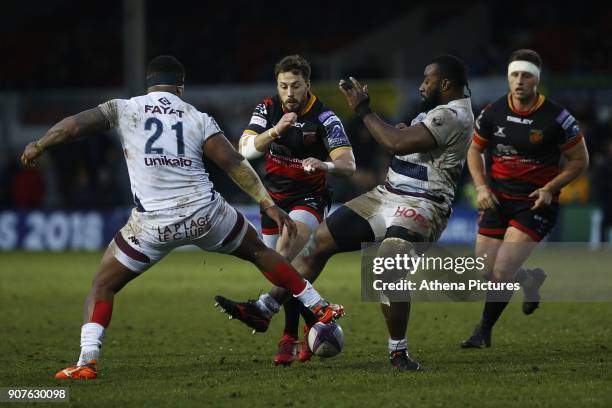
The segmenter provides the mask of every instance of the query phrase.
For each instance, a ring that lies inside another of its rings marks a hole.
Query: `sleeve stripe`
[[[475,131],[474,130],[473,137],[473,142],[480,146],[485,146],[488,144],[488,140],[487,140],[481,136]]]
[[[336,156],[342,152],[345,151],[349,150],[352,151],[352,147],[350,146],[341,146],[334,149],[329,152],[329,155],[333,160],[335,155]]]
[[[564,152],[568,150],[579,143],[583,138],[584,137],[582,133],[579,133],[577,136],[566,143],[559,146],[561,152]]]
[[[248,129],[244,130],[242,134],[244,135],[246,134],[250,134],[257,135],[258,133],[252,130]]]

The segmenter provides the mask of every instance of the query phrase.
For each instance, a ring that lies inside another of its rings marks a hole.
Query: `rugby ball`
[[[344,334],[342,328],[335,322],[333,322],[326,324],[319,322],[312,326],[308,334],[308,345],[313,354],[318,356],[327,358],[335,356],[342,350],[344,343]]]

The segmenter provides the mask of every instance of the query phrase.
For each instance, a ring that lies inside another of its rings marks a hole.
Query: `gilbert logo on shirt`
[[[495,136],[500,137],[506,137],[506,134],[504,133],[505,127],[496,126],[497,130],[494,133]]]
[[[182,157],[178,158],[168,158],[165,155],[160,157],[145,157],[144,160],[146,167],[155,166],[161,166],[182,167],[190,167],[192,164],[192,160],[186,159]]]

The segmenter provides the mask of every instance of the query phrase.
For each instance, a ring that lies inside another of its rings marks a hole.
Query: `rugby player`
[[[565,109],[538,92],[543,62],[537,52],[527,49],[519,49],[510,55],[507,72],[509,92],[483,109],[476,121],[473,140],[468,153],[468,166],[478,193],[478,204],[481,214],[475,248],[476,256],[486,256],[484,274],[494,282],[520,282],[524,290],[523,312],[527,315],[532,314],[539,305],[539,290],[546,276],[541,269],[528,270],[520,268],[535,247],[553,228],[558,214],[560,190],[588,168],[588,156],[582,132],[576,119]],[[491,330],[513,295],[513,290],[487,291],[482,317],[471,337],[461,343],[462,348],[491,347]],[[483,152],[490,156],[489,166],[483,160]],[[560,168],[561,157],[565,164]]]
[[[308,61],[298,55],[290,55],[281,59],[273,69],[277,84],[277,95],[265,99],[255,107],[252,117],[240,140],[239,151],[248,160],[256,159],[265,154],[265,174],[263,180],[268,192],[276,204],[287,212],[296,225],[297,235],[291,238],[286,230],[282,235],[273,220],[262,211],[261,222],[263,239],[267,246],[274,249],[289,260],[293,259],[303,247],[312,233],[324,219],[331,203],[330,192],[326,185],[326,173],[348,177],[355,172],[355,161],[350,143],[339,118],[310,91],[311,68]],[[285,325],[274,360],[275,364],[290,365],[296,358],[300,312],[305,316],[304,336],[297,359],[302,362],[309,360],[312,355],[307,345],[307,332],[316,319],[297,299],[291,299],[284,304],[285,316]]]
[[[64,119],[55,125],[39,140],[27,145],[22,156],[23,165],[31,165],[47,149],[55,145],[72,141],[86,134],[116,129],[121,139],[127,164],[135,206],[127,223],[115,236],[105,252],[84,306],[84,324],[81,331],[81,352],[77,364],[57,372],[56,378],[90,379],[98,377],[96,366],[104,334],[111,320],[114,296],[129,282],[151,267],[173,249],[185,245],[196,245],[204,250],[231,254],[254,263],[269,281],[285,288],[307,306],[322,321],[329,322],[342,309],[328,303],[278,253],[266,247],[250,224],[214,190],[202,161],[203,153],[210,158],[259,204],[266,215],[291,236],[296,234],[295,224],[284,211],[274,204],[252,167],[231,145],[213,118],[205,113],[201,113],[181,99],[184,89],[184,67],[172,56],[158,56],[148,64],[146,75],[148,94],[128,99],[113,99],[94,108]]]
[[[435,242],[440,236],[450,215],[455,189],[464,164],[473,129],[473,117],[470,98],[464,95],[467,79],[466,68],[462,61],[455,56],[445,55],[434,58],[424,71],[424,79],[419,89],[422,101],[421,106],[422,111],[409,126],[402,124],[395,126],[386,123],[370,109],[367,88],[351,77],[350,82],[340,80],[340,89],[347,99],[349,105],[361,118],[375,140],[393,155],[385,183],[343,205],[319,225],[304,248],[292,262],[293,266],[310,281],[316,279],[330,257],[336,253],[359,250],[364,242],[381,242],[376,256],[389,257],[410,252],[415,244]],[[411,302],[392,302],[383,294],[381,304],[389,333],[388,347],[391,365],[402,371],[420,370],[420,365],[408,356],[406,333]],[[256,301],[234,302],[221,296],[216,298],[228,313],[254,328],[256,322],[270,317],[289,296],[286,290],[276,287]]]

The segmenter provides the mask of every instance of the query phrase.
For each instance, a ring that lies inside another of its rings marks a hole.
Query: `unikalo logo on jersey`
[[[161,166],[182,167],[190,167],[192,164],[192,160],[186,159],[182,157],[178,158],[169,158],[165,155],[160,157],[145,157],[144,159],[145,165],[149,167],[152,166]]]

